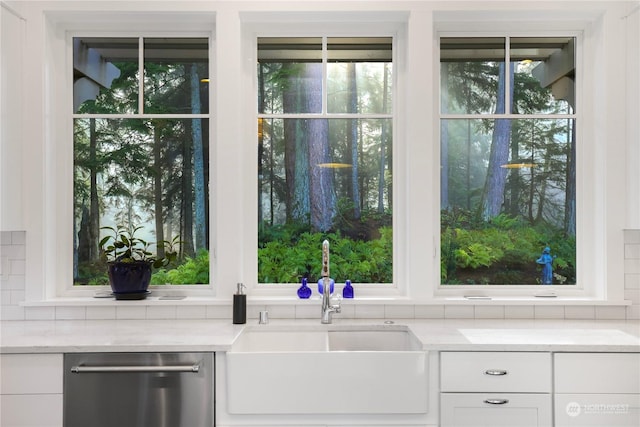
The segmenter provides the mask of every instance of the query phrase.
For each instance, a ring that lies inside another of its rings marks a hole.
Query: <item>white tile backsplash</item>
[[[335,319],[406,318],[429,319],[481,318],[492,319],[607,319],[640,319],[640,230],[624,230],[625,299],[631,301],[631,306],[539,305],[507,305],[501,306],[481,304],[477,305],[403,304],[364,303],[360,301],[343,301],[342,311]],[[128,305],[125,301],[123,305],[51,306],[22,306],[26,292],[25,273],[27,268],[26,255],[26,233],[22,231],[2,231],[0,235],[0,320],[123,319],[232,319],[231,303],[222,305],[218,303],[209,305]],[[288,319],[295,318],[318,319],[320,299],[300,301],[295,304],[247,305],[247,321],[257,319],[259,311],[267,310],[271,319]]]

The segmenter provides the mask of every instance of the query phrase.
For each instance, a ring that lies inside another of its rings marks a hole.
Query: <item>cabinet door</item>
[[[63,423],[63,398],[62,394],[33,394],[29,395],[0,395],[0,426],[5,427],[62,427]]]
[[[441,427],[533,427],[552,426],[551,405],[551,394],[473,393],[441,393]]]
[[[0,377],[0,394],[62,394],[63,390],[63,359],[62,354],[2,354],[0,357],[0,371],[3,373]]]

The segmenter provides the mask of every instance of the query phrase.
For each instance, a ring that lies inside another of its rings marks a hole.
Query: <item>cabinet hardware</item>
[[[167,366],[75,366],[71,367],[71,372],[76,373],[93,373],[140,372],[148,372],[152,373],[165,372],[191,372],[195,373],[199,372],[200,366],[196,364],[197,365]]]
[[[500,376],[507,375],[508,372],[505,370],[494,370],[490,369],[483,372],[487,375],[496,376]]]
[[[487,399],[483,401],[485,403],[493,405],[501,405],[506,404],[510,401],[507,399]]]

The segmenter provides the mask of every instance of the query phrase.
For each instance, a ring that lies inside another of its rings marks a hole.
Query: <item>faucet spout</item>
[[[329,260],[329,242],[324,239],[322,246],[322,276],[323,286],[321,314],[321,324],[330,324],[332,321],[332,313],[340,313],[341,309],[340,304],[331,304],[331,291],[330,287],[331,281],[329,273],[330,269]]]

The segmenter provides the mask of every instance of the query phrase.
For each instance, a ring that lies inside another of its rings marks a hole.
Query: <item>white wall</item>
[[[50,67],[64,60],[49,49],[64,43],[64,35],[57,33],[55,25],[46,25],[47,19],[60,23],[88,10],[96,20],[113,12],[128,12],[132,23],[155,12],[190,12],[215,14],[218,53],[225,60],[216,62],[218,78],[228,82],[219,89],[216,107],[218,116],[215,159],[231,173],[230,179],[220,167],[214,183],[243,181],[237,165],[255,158],[237,145],[238,129],[243,129],[238,95],[245,86],[238,72],[244,60],[241,55],[241,15],[252,10],[258,18],[271,11],[284,12],[334,11],[365,13],[375,11],[409,13],[409,37],[428,38],[422,43],[408,45],[410,93],[405,108],[409,116],[405,131],[409,145],[407,181],[422,184],[425,177],[437,184],[437,178],[413,173],[423,168],[430,153],[422,126],[433,118],[432,106],[425,107],[423,92],[429,92],[436,85],[420,77],[415,64],[431,64],[431,25],[435,14],[444,20],[453,11],[470,21],[487,20],[501,11],[525,19],[544,16],[545,6],[594,21],[595,29],[587,43],[606,56],[586,58],[585,66],[598,68],[595,75],[601,78],[589,81],[603,105],[590,105],[587,117],[599,122],[596,134],[586,136],[596,139],[600,147],[590,161],[596,166],[582,194],[587,206],[596,207],[579,212],[588,218],[587,224],[599,226],[603,234],[591,239],[606,249],[606,257],[601,260],[601,278],[610,282],[610,290],[616,299],[632,299],[636,308],[584,306],[464,306],[422,305],[413,303],[351,307],[344,316],[407,317],[534,317],[639,318],[640,314],[637,230],[622,231],[640,228],[640,77],[638,73],[639,34],[640,18],[634,2],[618,5],[613,2],[588,2],[472,1],[454,2],[418,1],[414,2],[322,1],[269,2],[265,1],[204,2],[184,1],[163,2],[150,1],[3,2],[2,15],[2,114],[1,227],[4,247],[13,246],[8,236],[15,234],[26,254],[23,260],[29,267],[22,275],[22,293],[8,296],[3,290],[2,304],[14,306],[20,295],[30,302],[52,296],[43,283],[56,273],[54,266],[63,251],[55,237],[57,220],[72,208],[64,206],[58,211],[49,209],[71,189],[49,180],[57,168],[68,166],[70,159],[58,159],[59,151],[51,135],[68,125],[65,115],[51,107],[56,98],[68,96],[64,87],[58,87],[49,79],[56,78]],[[218,283],[232,286],[243,273],[243,243],[235,235],[240,224],[234,224],[241,215],[253,218],[253,212],[242,205],[252,198],[220,183],[214,193],[226,203],[214,209],[219,239],[225,241],[224,251],[219,251]],[[412,234],[427,238],[407,252],[408,281],[426,280],[422,263],[431,225],[422,224],[424,212],[418,209],[408,214],[415,221]],[[143,306],[136,308],[134,317],[221,316],[229,307],[214,305],[186,309]],[[52,307],[5,311],[12,318],[38,318],[93,317],[94,307]],[[273,317],[304,317],[318,310],[292,306],[278,306]],[[108,306],[98,311],[105,316],[127,316]],[[286,14],[291,21],[299,15]]]

